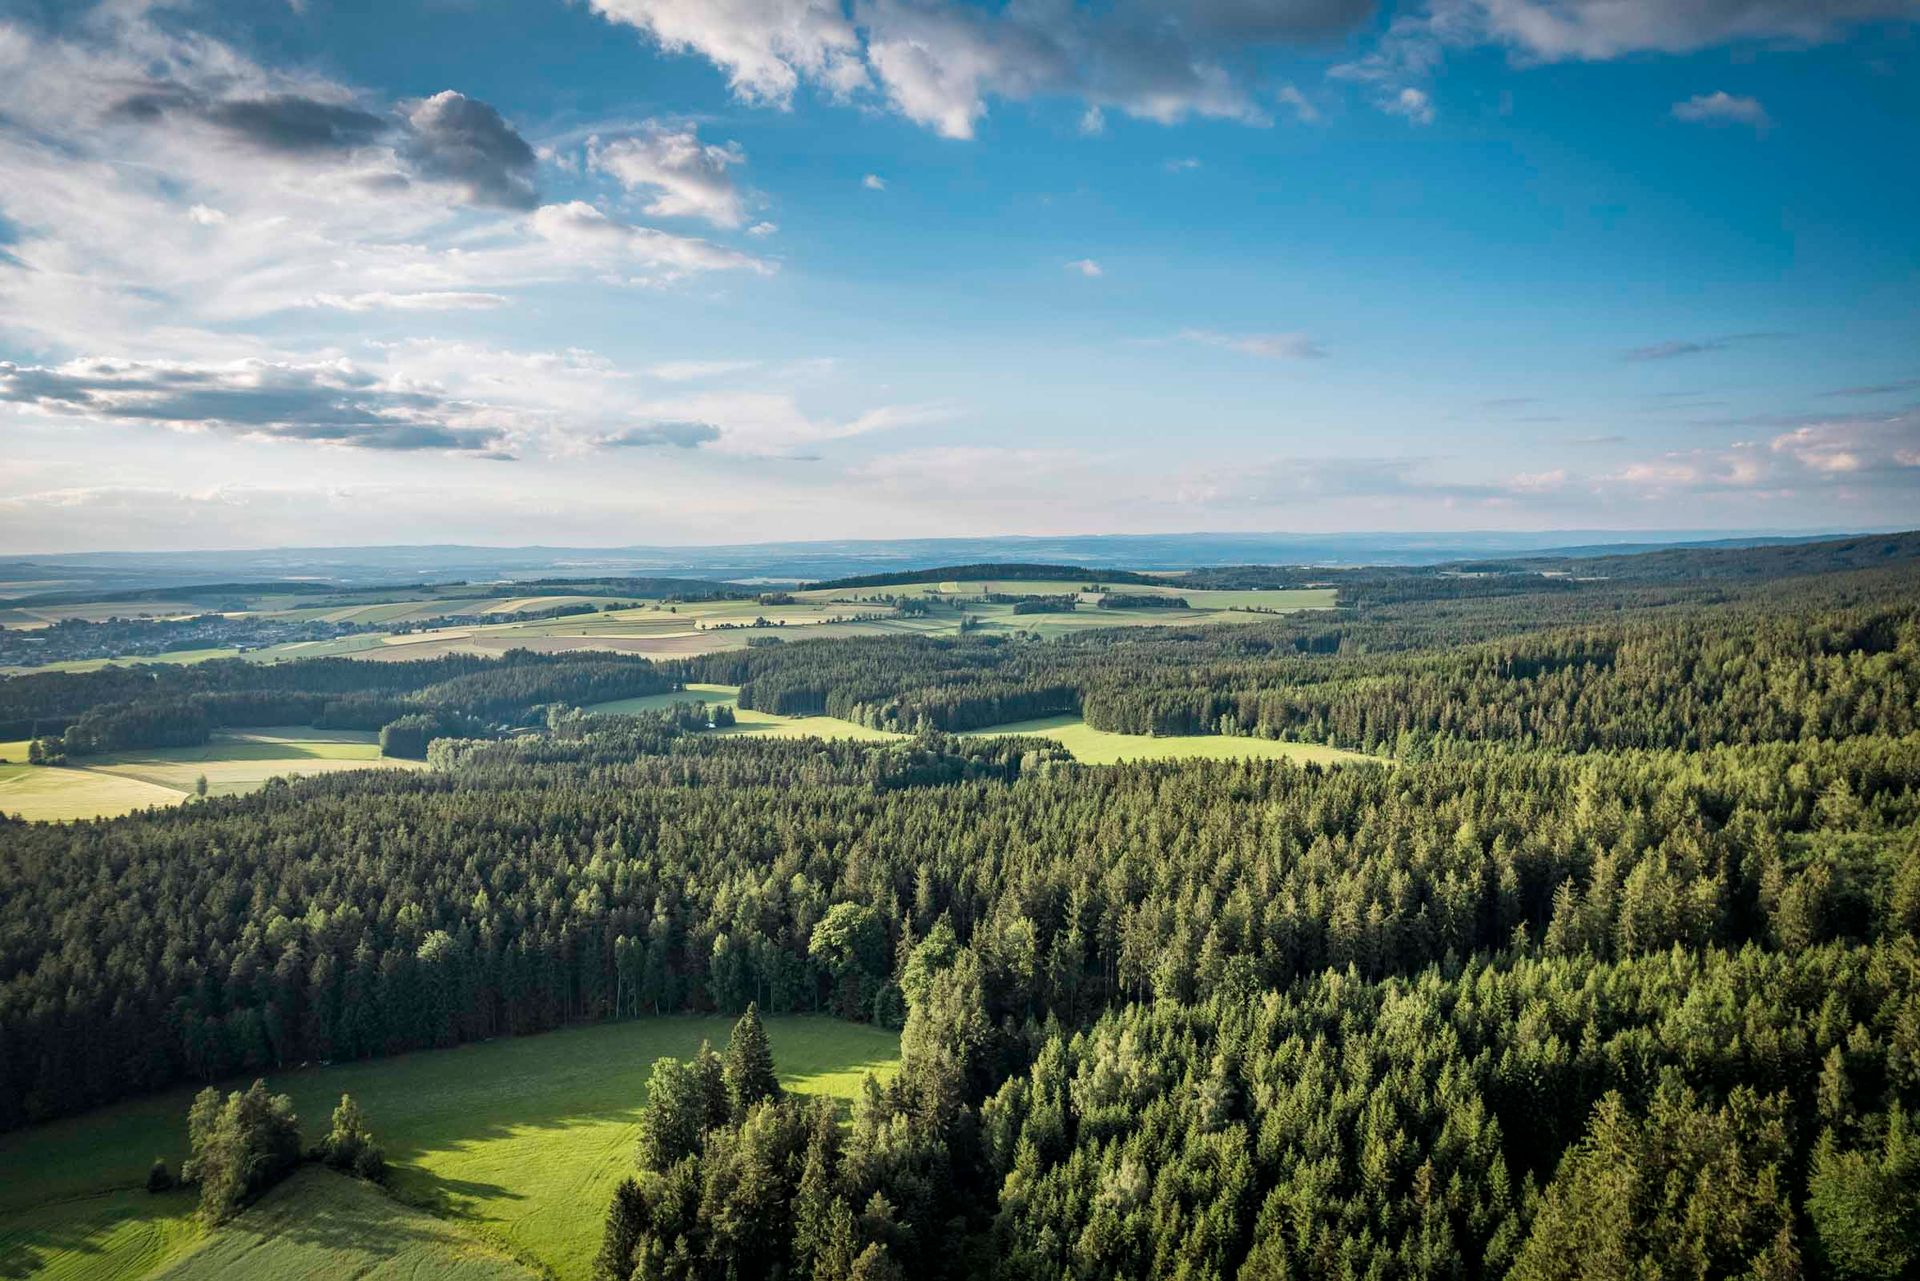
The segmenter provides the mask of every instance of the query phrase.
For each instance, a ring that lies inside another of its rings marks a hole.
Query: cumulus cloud
[[[1185,341],[1219,348],[1265,359],[1288,360],[1320,359],[1327,355],[1325,347],[1304,333],[1269,333],[1233,334],[1201,329],[1188,329],[1178,336]]]
[[[533,149],[490,105],[448,89],[410,106],[407,117],[411,132],[404,149],[419,174],[428,180],[447,182],[464,192],[469,203],[519,210],[532,209],[539,201],[534,179],[536,158]]]
[[[722,227],[736,228],[745,220],[745,202],[730,170],[746,162],[744,152],[735,142],[722,145],[701,142],[694,126],[673,126],[652,122],[634,134],[604,140],[590,139],[588,150],[590,166],[615,178],[629,191],[644,191],[652,196],[644,211],[661,217],[696,217]]]
[[[375,450],[446,450],[494,452],[507,443],[504,429],[470,423],[474,406],[453,402],[429,389],[395,386],[343,360],[302,364],[247,360],[215,365],[95,358],[78,359],[56,366],[23,366],[0,361],[0,401],[28,405],[45,412],[84,416],[95,420],[145,423],[186,431],[220,430],[248,436],[308,441]]]
[[[888,185],[886,179],[876,174],[868,173],[862,178],[862,186],[868,190],[879,191],[884,191]]]
[[[840,99],[871,90],[896,112],[949,138],[970,138],[994,98],[1018,100],[1063,96],[1084,102],[1083,124],[1102,126],[1106,109],[1164,123],[1199,116],[1262,123],[1266,118],[1249,68],[1260,49],[1313,42],[1351,30],[1373,11],[1375,0],[1119,0],[1112,4],[1033,3],[984,8],[954,0],[854,0],[851,12],[838,0],[591,0],[602,17],[637,28],[666,50],[701,55],[725,71],[736,96],[745,101],[788,107],[797,88],[808,81]]]
[[[1764,130],[1771,122],[1761,103],[1756,98],[1730,95],[1722,90],[1710,94],[1698,95],[1673,105],[1671,114],[1677,119],[1688,123],[1721,124],[1732,123],[1746,125],[1758,130]]]
[[[250,354],[277,359],[251,322],[275,313],[321,310],[393,314],[500,306],[514,288],[574,281],[663,284],[711,270],[771,270],[753,256],[617,220],[588,205],[539,206],[535,151],[493,107],[452,90],[395,104],[308,72],[272,70],[211,38],[164,29],[137,11],[116,9],[112,20],[78,21],[54,33],[0,22],[0,216],[9,240],[0,261],[0,332],[51,352],[116,351],[143,356],[206,360]]]
[[[591,7],[606,19],[638,28],[668,52],[700,54],[727,72],[731,89],[744,101],[786,107],[804,77],[844,96],[868,83],[857,35],[838,0],[590,0]]]
[[[594,443],[603,448],[647,448],[670,447],[682,449],[692,449],[718,440],[722,434],[720,428],[710,423],[686,421],[666,421],[634,426],[596,438]]]
[[[1064,264],[1066,269],[1087,278],[1101,278],[1104,274],[1104,270],[1100,263],[1090,257],[1071,261]]]

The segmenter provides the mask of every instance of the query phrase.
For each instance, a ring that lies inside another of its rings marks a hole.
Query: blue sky
[[[1111,0],[968,4],[958,0],[485,0],[81,5],[0,1],[0,551],[421,542],[669,543],[854,536],[1215,530],[1803,528],[1913,524],[1920,508],[1920,8],[1910,0]]]

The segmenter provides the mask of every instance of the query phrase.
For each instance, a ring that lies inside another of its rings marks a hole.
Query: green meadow
[[[205,776],[211,797],[253,791],[271,778],[370,768],[418,768],[420,763],[380,757],[376,735],[370,732],[321,730],[304,727],[271,727],[217,732],[208,744],[191,747],[143,749],[78,758],[62,767],[27,767],[25,742],[0,744],[0,798],[0,813],[17,814],[30,820],[65,820],[112,816],[151,806],[178,804],[194,794],[199,779]]]
[[[587,1278],[611,1188],[629,1171],[650,1064],[659,1056],[691,1057],[703,1039],[724,1046],[733,1020],[716,1017],[673,1016],[575,1028],[378,1060],[265,1074],[272,1089],[292,1095],[308,1141],[316,1140],[343,1091],[359,1100],[393,1166],[392,1192],[413,1209],[456,1224],[466,1237],[545,1268],[564,1281]],[[155,1155],[176,1169],[185,1152],[185,1116],[193,1091],[183,1089],[0,1137],[0,1278],[43,1276],[84,1280],[144,1277],[207,1239],[191,1218],[192,1201],[182,1193],[153,1196],[138,1190]],[[784,1016],[765,1020],[776,1062],[786,1088],[851,1101],[867,1073],[888,1079],[897,1068],[898,1040],[894,1033],[822,1017]],[[180,1270],[180,1276],[360,1276],[361,1272],[290,1264],[268,1272]],[[237,1243],[213,1256],[237,1266],[250,1253]]]

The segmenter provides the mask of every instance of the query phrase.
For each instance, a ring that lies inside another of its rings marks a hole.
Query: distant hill
[[[1218,566],[1409,567],[1541,557],[1585,560],[1674,547],[1743,548],[1858,537],[1857,531],[1618,531],[1570,530],[1304,534],[1294,533],[1208,533],[774,542],[735,545],[592,548],[444,545],[169,552],[99,552],[11,557],[0,561],[0,579],[15,596],[53,592],[102,592],[201,584],[292,580],[362,588],[399,582],[667,578],[764,585],[828,582],[965,565],[1039,564],[1077,567],[1112,579],[1117,569],[1179,571]]]
[[[1133,584],[1153,584],[1160,580],[1144,574],[1126,570],[1092,568],[1068,565],[1007,563],[978,563],[974,564],[939,566],[922,569],[848,577],[805,584],[807,590],[853,589],[952,581],[1043,581],[1065,580],[1117,582]]]

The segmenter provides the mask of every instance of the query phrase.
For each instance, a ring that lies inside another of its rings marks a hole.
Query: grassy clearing
[[[1003,725],[970,732],[969,736],[1028,735],[1048,737],[1065,745],[1081,763],[1100,765],[1146,760],[1194,760],[1280,759],[1321,764],[1380,763],[1378,758],[1328,746],[1243,737],[1215,736],[1153,736],[1121,734],[1090,727],[1079,716],[1063,715]]]
[[[451,1223],[406,1206],[369,1184],[321,1169],[301,1169],[240,1216],[209,1236],[155,1275],[157,1281],[290,1281],[308,1278],[355,1278],[359,1281],[532,1281],[536,1274],[502,1250],[473,1237]]]
[[[677,703],[701,702],[711,706],[737,706],[738,686],[693,683],[679,691],[612,701],[593,705],[585,710],[595,713],[629,715],[666,709]]]
[[[679,1016],[592,1026],[374,1061],[269,1074],[271,1088],[291,1094],[309,1140],[317,1137],[340,1094],[349,1091],[361,1103],[394,1164],[395,1193],[551,1267],[567,1281],[587,1276],[611,1188],[629,1170],[650,1063],[664,1055],[690,1057],[703,1039],[724,1045],[731,1019]],[[47,1273],[78,1278],[140,1275],[116,1269],[120,1256],[167,1238],[166,1220],[180,1215],[176,1198],[114,1193],[139,1185],[156,1154],[175,1166],[184,1155],[185,1117],[192,1090],[182,1090],[0,1137],[0,1243],[0,1278]],[[788,1089],[851,1100],[867,1071],[888,1078],[897,1067],[898,1036],[875,1028],[825,1018],[786,1016],[766,1020],[772,1049]],[[57,1219],[60,1230],[23,1241]]]
[[[318,730],[301,727],[271,727],[218,733],[209,744],[193,747],[137,750],[76,759],[77,764],[56,768],[0,765],[0,813],[17,813],[31,820],[62,820],[111,816],[150,806],[176,804],[193,794],[198,778],[206,776],[210,796],[230,795],[254,790],[271,778],[369,768],[421,768],[421,763],[380,757],[376,735],[367,732]],[[0,744],[0,756],[12,761],[25,761],[25,744]]]

